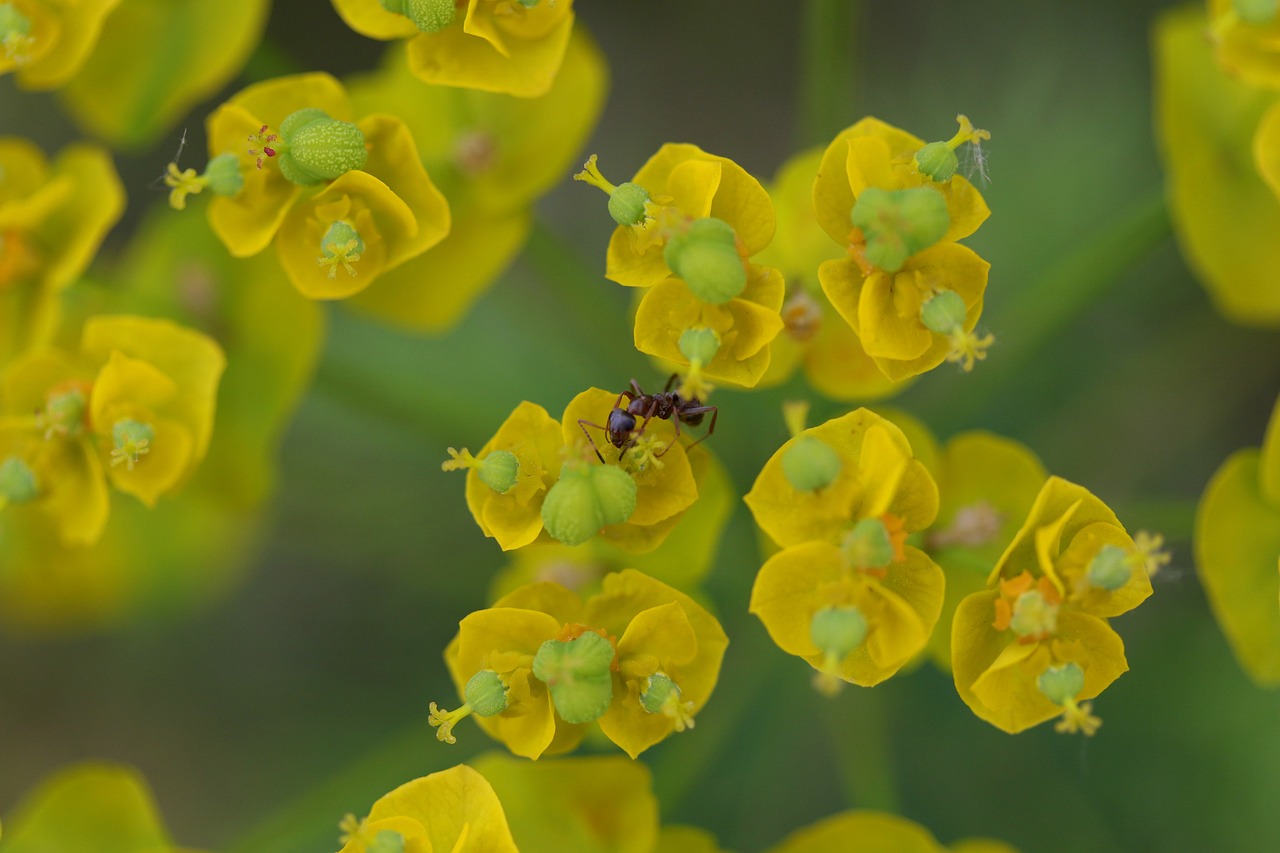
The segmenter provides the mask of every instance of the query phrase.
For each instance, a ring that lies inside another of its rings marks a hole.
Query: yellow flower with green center
[[[980,194],[967,179],[923,156],[930,149],[953,155],[953,148],[966,143],[978,143],[987,136],[960,116],[961,131],[947,143],[929,143],[871,117],[843,130],[825,150],[813,188],[813,206],[820,225],[848,256],[823,263],[818,272],[823,290],[887,378],[898,381],[931,370],[948,359],[970,370],[993,339],[973,333],[981,312],[989,265],[975,254],[954,242],[972,234],[990,213]]]
[[[451,224],[447,202],[426,173],[405,123],[387,115],[371,115],[353,123],[347,95],[335,78],[319,73],[281,78],[251,85],[211,114],[207,123],[211,159],[203,175],[171,166],[165,182],[172,188],[171,205],[181,210],[188,196],[208,188],[215,194],[207,209],[211,227],[235,257],[251,256],[274,241],[282,267],[297,290],[315,299],[344,298],[371,286],[381,274],[424,252],[444,238]]]
[[[1242,450],[1229,457],[1212,477],[1199,503],[1195,528],[1195,554],[1199,574],[1214,613],[1238,661],[1255,682],[1268,686],[1280,685],[1280,401],[1271,416],[1262,448]]]
[[[109,154],[96,146],[72,145],[63,150],[51,165],[33,143],[14,137],[0,138],[0,368],[24,350],[50,342],[60,315],[59,297],[63,290],[86,269],[106,234],[116,222],[124,209],[124,192]]]
[[[528,98],[544,95],[557,79],[574,24],[573,0],[471,0],[463,5],[447,0],[333,0],[333,5],[350,27],[364,35],[381,40],[408,39],[408,68],[426,83],[482,90]]]
[[[585,601],[557,584],[535,582],[500,599],[492,608],[472,613],[460,622],[458,634],[446,650],[445,660],[464,704],[452,712],[432,706],[432,722],[441,740],[453,742],[453,729],[464,716],[475,715],[478,724],[516,754],[530,758],[570,751],[581,741],[586,724],[597,721],[603,734],[633,757],[674,732],[689,729],[715,686],[728,639],[714,617],[685,594],[631,569],[605,577],[601,591]]]
[[[132,768],[100,763],[83,763],[70,766],[48,776],[6,815],[2,848],[7,851],[117,851],[121,853],[179,853],[181,849],[173,845],[145,780]],[[189,853],[196,853],[189,848],[180,848]]]
[[[141,148],[168,131],[195,106],[219,93],[242,69],[252,50],[259,44],[270,7],[268,0],[224,0],[214,3],[192,0],[159,3],[146,0],[123,0],[106,19],[96,45],[80,71],[60,90],[64,105],[80,124],[118,148]],[[156,49],[139,50],[139,45],[152,46]]]
[[[77,73],[97,44],[104,20],[121,0],[71,0],[67,3],[50,0],[4,0],[0,5],[0,75],[14,72],[20,85],[27,89],[51,89],[61,86]]]
[[[1218,61],[1227,73],[1248,83],[1273,89],[1280,89],[1280,20],[1275,3],[1270,0],[1207,0],[1205,13],[1196,13],[1201,19],[1200,29],[1202,34],[1207,32]]]
[[[971,839],[944,846],[924,827],[897,815],[865,810],[854,810],[833,815],[792,833],[779,844],[769,849],[768,853],[825,853],[836,849],[846,853],[882,853],[887,850],[897,853],[1018,853],[1012,846],[990,839]]]
[[[957,690],[977,716],[1012,734],[1062,714],[1058,730],[1093,732],[1099,723],[1088,703],[1128,668],[1121,639],[1106,621],[1137,606],[1152,592],[1145,557],[1105,503],[1081,487],[1052,476],[1040,490],[1027,518],[991,573],[988,589],[966,597],[957,607],[952,629],[952,667]]]
[[[607,87],[607,69],[602,55],[585,31],[578,27],[568,45],[562,72],[545,96],[521,100],[493,93],[423,83],[409,71],[401,48],[389,49],[379,70],[348,81],[352,101],[358,113],[394,113],[408,125],[427,170],[448,200],[453,221],[449,236],[423,254],[381,275],[378,286],[358,294],[351,304],[385,321],[422,331],[439,332],[455,324],[524,246],[533,224],[532,203],[560,182],[597,122]]]
[[[924,647],[941,611],[945,584],[942,571],[924,552],[906,544],[907,536],[932,524],[938,505],[937,487],[898,426],[867,410],[862,409],[797,434],[767,461],[746,499],[759,527],[783,549],[764,563],[753,586],[750,608],[762,621],[779,648],[807,660],[819,673],[814,684],[826,692],[835,692],[844,681],[871,687],[891,676]]]
[[[367,817],[360,819],[350,814],[339,824],[341,853],[463,853],[469,851],[492,853],[516,853],[517,849],[498,797],[483,775],[466,765],[459,765],[406,783],[381,797],[374,803]]]
[[[1280,325],[1280,288],[1273,283],[1273,274],[1280,262],[1280,245],[1272,238],[1280,227],[1280,172],[1276,152],[1280,142],[1276,92],[1252,87],[1220,69],[1204,36],[1207,24],[1202,13],[1189,8],[1174,10],[1158,19],[1154,33],[1155,95],[1158,135],[1166,173],[1170,211],[1181,249],[1220,312],[1236,323],[1271,326]]]
[[[822,262],[842,257],[845,251],[833,245],[815,219],[812,200],[813,177],[818,171],[824,150],[817,147],[793,156],[781,168],[770,191],[777,215],[777,231],[771,243],[757,256],[760,263],[780,270],[788,287],[781,315],[785,326],[770,346],[770,364],[758,387],[780,384],[801,366],[811,386],[827,397],[839,400],[874,400],[895,394],[906,386],[887,379],[867,354],[854,331],[835,310],[818,282],[817,271]]]
[[[619,224],[611,236],[606,259],[606,277],[626,286],[647,288],[637,308],[633,341],[640,351],[688,369],[697,359],[699,372],[707,378],[748,387],[754,386],[766,372],[770,359],[769,345],[784,327],[780,314],[785,296],[785,284],[778,270],[751,262],[772,240],[776,224],[770,197],[758,181],[730,159],[709,154],[690,144],[666,144],[627,182],[617,187],[605,178],[592,156],[583,172],[574,176],[610,194],[609,212]],[[695,358],[684,335],[705,330],[713,331],[715,346],[699,348],[702,354]]]

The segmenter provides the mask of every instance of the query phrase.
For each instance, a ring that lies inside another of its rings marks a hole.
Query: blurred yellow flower
[[[907,819],[896,815],[871,811],[859,810],[839,813],[794,832],[781,843],[770,848],[768,853],[824,853],[837,850],[848,853],[945,853],[949,850],[953,853],[1018,853],[1012,846],[990,839],[970,839],[945,847],[925,828]]]
[[[104,20],[121,0],[7,0],[0,4],[0,75],[14,72],[21,86],[28,89],[51,89],[63,85],[80,69],[97,43]]]

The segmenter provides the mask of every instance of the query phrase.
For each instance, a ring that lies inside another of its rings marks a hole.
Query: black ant
[[[680,425],[697,426],[701,424],[705,415],[710,412],[711,419],[707,433],[689,445],[690,449],[713,434],[718,414],[718,407],[704,404],[697,398],[685,399],[679,392],[670,390],[679,375],[673,373],[661,393],[645,394],[634,378],[630,382],[630,389],[621,392],[607,418],[607,425],[601,425],[580,418],[578,422],[601,462],[605,461],[587,430],[588,426],[603,430],[613,446],[619,448],[619,459],[633,446],[644,432],[650,419],[656,417],[663,420],[672,420],[676,437],[654,456],[662,457],[680,436]],[[628,400],[625,409],[621,404],[624,397]],[[643,420],[637,429],[637,417]]]

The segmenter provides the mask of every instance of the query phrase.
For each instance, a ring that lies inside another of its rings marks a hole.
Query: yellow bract
[[[885,813],[859,810],[844,812],[824,819],[794,832],[779,844],[769,849],[768,853],[826,853],[837,850],[847,853],[944,853],[949,850],[955,853],[1016,853],[1015,849],[1001,842],[987,839],[974,839],[958,842],[948,847],[941,845],[927,829],[905,818]]]
[[[95,47],[105,19],[121,0],[66,0],[62,3],[51,0],[11,0],[14,9],[27,20],[27,32],[11,32],[0,44],[0,75],[14,71],[20,84],[26,89],[51,89],[61,86],[77,73]]]
[[[1202,41],[1209,42],[1204,36],[1209,35],[1221,66],[1232,76],[1258,86],[1280,89],[1280,20],[1260,25],[1243,20],[1235,8],[1234,0],[1206,0],[1207,22],[1204,13],[1198,11]]]

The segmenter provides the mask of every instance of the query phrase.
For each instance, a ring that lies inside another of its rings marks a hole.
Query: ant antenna
[[[172,159],[172,163],[177,164],[187,144],[187,129],[183,128],[180,138],[177,151]],[[152,191],[159,191],[166,192],[168,191],[164,184],[165,175],[163,173],[148,184],[148,189]]]
[[[976,176],[984,187],[990,185],[991,181],[988,170],[989,154],[983,150],[981,140],[973,140],[965,146],[963,169],[966,177],[972,181]]]

